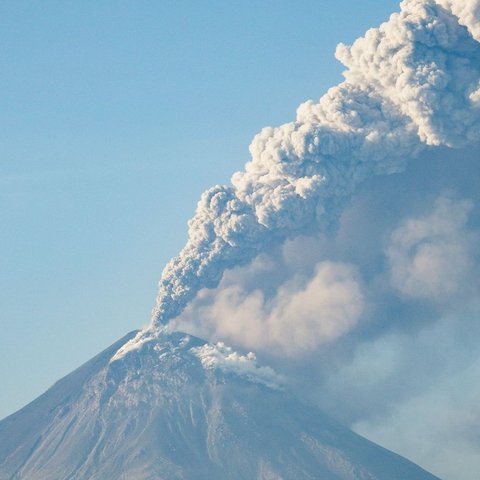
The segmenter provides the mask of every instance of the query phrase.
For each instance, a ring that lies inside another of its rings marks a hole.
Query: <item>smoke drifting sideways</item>
[[[480,437],[475,429],[480,413],[475,377],[480,371],[480,280],[478,276],[480,265],[480,225],[479,152],[476,146],[468,149],[437,149],[426,152],[410,162],[406,171],[397,175],[372,177],[361,184],[341,216],[339,229],[332,235],[300,236],[258,256],[248,265],[226,271],[217,289],[202,289],[197,296],[171,324],[174,329],[188,332],[214,342],[223,341],[239,351],[254,350],[261,365],[268,365],[284,375],[287,388],[299,397],[316,403],[327,413],[369,439],[414,461],[441,478],[476,480],[480,465]]]
[[[243,171],[233,174],[231,186],[214,186],[201,196],[195,215],[189,222],[189,238],[183,250],[167,264],[160,279],[158,296],[150,325],[120,351],[119,355],[159,332],[181,313],[202,288],[215,288],[226,270],[243,265],[274,245],[299,236],[334,230],[347,203],[359,184],[372,176],[398,173],[405,169],[407,161],[426,149],[440,146],[459,147],[475,144],[480,138],[480,0],[404,0],[401,10],[378,28],[370,30],[350,47],[340,44],[335,55],[346,67],[344,82],[332,88],[316,103],[309,101],[299,106],[295,121],[276,128],[265,127],[253,140],[250,146],[252,158]]]

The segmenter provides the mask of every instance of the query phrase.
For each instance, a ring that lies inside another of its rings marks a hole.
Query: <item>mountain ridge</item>
[[[405,480],[433,480],[437,478],[405,459],[366,440],[329,418],[314,406],[301,402],[287,389],[274,386],[270,380],[272,371],[256,366],[254,357],[239,355],[224,346],[217,347],[197,338],[178,332],[161,335],[157,340],[148,342],[118,360],[112,361],[115,351],[136,335],[135,330],[59,381],[42,395],[19,411],[0,421],[0,480],[39,480],[122,479],[149,480],[254,479]]]

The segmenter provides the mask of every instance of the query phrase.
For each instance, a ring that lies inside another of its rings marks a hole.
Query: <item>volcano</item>
[[[115,355],[119,348],[134,337],[137,332],[132,332],[69,375],[60,380],[44,394],[19,411],[0,422],[0,480],[11,480],[205,480],[220,479],[239,480],[266,479],[303,480],[432,480],[436,478],[411,462],[361,437],[322,413],[317,407],[302,402],[282,384],[282,378],[269,368],[257,366],[254,356],[237,354],[223,344],[214,345],[192,336],[177,332],[163,334],[120,356]]]

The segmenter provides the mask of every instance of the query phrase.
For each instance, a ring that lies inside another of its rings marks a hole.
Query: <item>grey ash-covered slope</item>
[[[202,480],[303,479],[341,480],[432,480],[436,478],[407,460],[368,441],[335,422],[314,407],[303,404],[288,393],[241,374],[204,366],[194,348],[204,346],[206,342],[180,333],[164,335],[114,362],[110,361],[117,349],[133,336],[133,332],[54,385],[51,389],[21,410],[0,422],[0,480],[111,480],[174,480],[181,479]]]

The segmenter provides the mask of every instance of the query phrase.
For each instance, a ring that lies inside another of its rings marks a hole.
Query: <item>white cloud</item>
[[[256,383],[261,383],[271,388],[280,389],[285,380],[271,368],[267,366],[257,366],[255,353],[251,352],[245,355],[240,354],[222,342],[216,344],[206,344],[200,347],[194,347],[191,350],[200,360],[204,368],[209,369],[215,369],[217,368],[226,373],[233,373],[250,381]]]
[[[273,297],[269,298],[259,288],[249,292],[240,284],[221,285],[215,292],[204,291],[197,302],[193,302],[174,324],[176,328],[194,332],[197,327],[210,329],[209,337],[227,340],[243,347],[280,352],[292,355],[302,351],[311,350],[323,344],[332,342],[355,327],[364,310],[364,300],[358,275],[353,267],[347,264],[324,261],[317,264],[312,276],[296,275],[281,285]]]
[[[460,24],[465,25],[476,40],[480,42],[480,0],[436,0],[436,2],[447,9],[452,11],[459,19]]]

